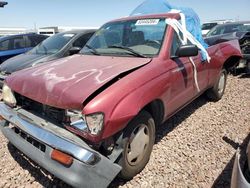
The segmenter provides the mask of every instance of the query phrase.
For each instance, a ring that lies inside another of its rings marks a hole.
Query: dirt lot
[[[195,187],[229,187],[230,180],[235,151],[237,147],[245,149],[250,137],[250,76],[241,76],[235,77],[229,76],[226,92],[222,100],[216,103],[209,103],[206,98],[202,96],[189,105],[159,128],[157,135],[157,140],[154,146],[150,161],[144,170],[131,181],[125,182],[116,179],[111,183],[111,187]],[[12,146],[7,141],[0,132],[0,187],[68,187],[64,183],[53,176],[44,170],[30,163],[28,159],[24,157]]]

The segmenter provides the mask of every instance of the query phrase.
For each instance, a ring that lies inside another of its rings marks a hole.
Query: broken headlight
[[[6,104],[11,106],[12,107],[16,106],[16,99],[10,87],[5,84],[4,83],[2,90],[2,96],[3,100]]]
[[[88,131],[93,135],[98,135],[102,130],[104,122],[104,114],[102,113],[96,113],[87,115],[83,115],[80,111],[67,110],[66,114],[70,121],[71,122],[70,125],[71,126],[81,131]]]
[[[104,114],[102,113],[93,113],[95,114],[90,114],[85,116],[86,122],[89,130],[92,135],[98,135],[102,130],[104,122]]]
[[[84,117],[80,111],[71,110],[67,110],[66,113],[66,115],[70,122],[70,126],[71,126],[81,131],[87,131],[87,127]]]

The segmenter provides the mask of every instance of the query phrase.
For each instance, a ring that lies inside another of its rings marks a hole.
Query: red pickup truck
[[[93,36],[79,54],[59,60],[17,72],[7,78],[3,90],[3,101],[0,105],[1,130],[11,143],[33,160],[59,178],[73,186],[107,187],[117,174],[123,178],[130,179],[142,170],[148,162],[155,139],[155,131],[159,125],[203,93],[207,93],[210,99],[219,100],[224,93],[228,71],[237,64],[241,57],[238,41],[230,41],[210,46],[207,50],[211,58],[210,62],[202,61],[201,53],[198,48],[189,41],[184,45],[181,39],[182,34],[166,23],[166,19],[180,19],[180,14],[161,14],[136,17],[130,17],[112,21],[105,24]],[[194,61],[195,67],[190,61]]]

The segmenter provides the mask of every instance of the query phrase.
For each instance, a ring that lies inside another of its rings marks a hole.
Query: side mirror
[[[196,45],[183,45],[181,46],[177,49],[175,56],[176,55],[178,57],[186,57],[197,56],[198,54],[199,49],[198,48]]]
[[[78,47],[72,47],[71,49],[70,47],[69,54],[72,55],[79,53],[82,48]]]

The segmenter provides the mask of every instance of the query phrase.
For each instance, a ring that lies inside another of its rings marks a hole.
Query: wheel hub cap
[[[223,92],[225,83],[225,74],[222,74],[220,77],[219,83],[218,86],[218,92],[221,94]]]
[[[142,158],[143,158],[149,144],[149,131],[147,126],[145,125],[141,125],[134,129],[134,130],[131,135],[128,146],[127,147],[127,160],[130,165],[135,165],[139,162],[140,162]]]

